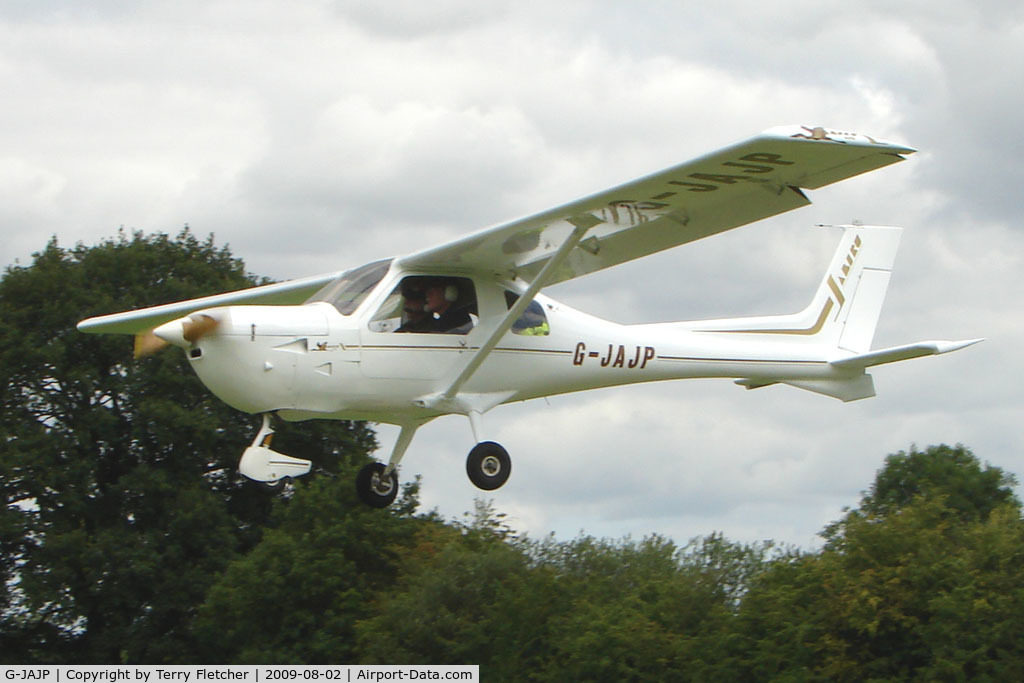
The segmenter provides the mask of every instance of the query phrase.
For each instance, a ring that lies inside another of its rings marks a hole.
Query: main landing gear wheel
[[[500,487],[508,480],[511,470],[511,462],[507,451],[499,444],[489,441],[479,443],[471,450],[467,458],[466,468],[469,478],[478,488],[490,491]]]
[[[395,500],[398,490],[398,481],[397,474],[393,469],[388,477],[382,476],[387,466],[378,462],[374,462],[363,467],[356,476],[356,489],[361,500],[368,505],[375,508],[383,508],[388,506]]]

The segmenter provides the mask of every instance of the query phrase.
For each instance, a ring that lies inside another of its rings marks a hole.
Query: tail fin
[[[895,227],[844,225],[844,234],[811,303],[800,313],[790,315],[694,322],[693,330],[705,332],[740,333],[786,336],[787,341],[808,343],[843,349],[856,355],[869,350],[887,289],[902,229]]]
[[[873,226],[844,226],[844,234],[811,304],[805,311],[805,315],[816,315],[817,339],[826,344],[856,353],[869,351],[884,301],[901,235],[902,228]]]

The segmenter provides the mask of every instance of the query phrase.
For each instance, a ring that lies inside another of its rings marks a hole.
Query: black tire
[[[359,498],[366,504],[375,508],[384,508],[388,506],[395,500],[398,490],[398,482],[397,473],[393,470],[387,479],[382,479],[381,476],[386,468],[384,464],[375,461],[361,468],[356,478],[356,488]]]
[[[494,490],[502,486],[508,479],[511,472],[511,460],[506,450],[499,444],[490,441],[479,443],[471,450],[467,458],[466,468],[468,476],[474,485],[483,490]]]
[[[272,495],[280,494],[284,489],[289,478],[288,477],[284,477],[274,482],[252,482],[265,492]]]

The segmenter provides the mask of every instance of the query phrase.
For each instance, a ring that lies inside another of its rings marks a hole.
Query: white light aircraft
[[[345,271],[84,320],[77,326],[82,332],[135,334],[137,354],[168,344],[183,348],[197,376],[216,396],[240,411],[262,415],[262,427],[239,461],[242,475],[271,486],[308,472],[312,463],[270,450],[272,414],[290,422],[318,418],[364,420],[399,425],[400,432],[387,463],[373,462],[358,474],[356,484],[361,499],[375,508],[390,505],[399,489],[396,470],[418,427],[445,414],[467,415],[477,445],[468,453],[467,472],[475,486],[492,491],[506,482],[512,465],[504,447],[486,439],[481,416],[498,405],[551,395],[639,382],[702,377],[731,378],[748,389],[784,384],[848,401],[874,396],[871,366],[957,350],[981,340],[923,341],[875,351],[870,346],[902,230],[891,227],[848,226],[809,306],[791,315],[623,326],[576,311],[539,293],[542,288],[810,204],[804,192],[900,161],[916,150],[857,134],[814,127],[781,127],[688,162],[538,214],[487,229],[429,249]]]

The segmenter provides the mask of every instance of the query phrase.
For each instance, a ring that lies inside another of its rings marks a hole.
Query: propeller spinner
[[[219,320],[207,314],[194,314],[162,324],[150,331],[135,336],[134,349],[135,358],[142,358],[153,354],[171,345],[188,348],[206,336],[216,331],[220,324]]]

